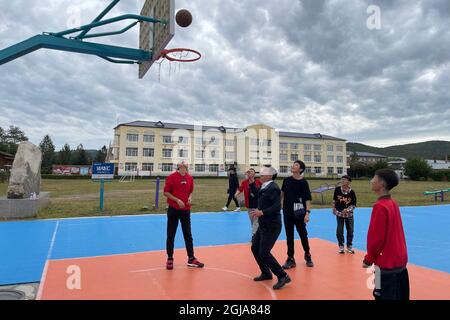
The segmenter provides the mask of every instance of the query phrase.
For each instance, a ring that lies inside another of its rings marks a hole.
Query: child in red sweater
[[[375,276],[376,287],[373,294],[376,300],[409,300],[410,291],[408,271],[406,267],[408,260],[406,242],[399,207],[395,200],[390,196],[390,191],[400,183],[397,174],[393,171],[389,169],[381,169],[376,172],[374,177],[371,182],[372,189],[379,197],[373,208],[367,239],[367,254],[364,259],[363,267],[367,268],[375,264],[376,269]]]

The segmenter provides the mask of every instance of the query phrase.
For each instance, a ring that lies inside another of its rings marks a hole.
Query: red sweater
[[[247,178],[246,180],[242,181],[240,188],[239,186],[239,191],[242,192],[244,192],[245,204],[246,207],[249,208],[249,200],[250,192],[249,181]],[[255,179],[255,184],[258,190],[260,188],[262,184],[260,180],[259,179]]]
[[[168,176],[165,182],[164,192],[168,192],[177,198],[183,201],[185,205],[185,208],[181,209],[176,202],[168,198],[167,197],[167,201],[168,205],[178,210],[185,210],[187,211],[191,209],[191,205],[187,202],[194,189],[194,182],[192,177],[187,173],[183,177],[178,171]]]
[[[408,261],[407,248],[402,221],[398,204],[389,195],[378,199],[373,208],[367,239],[367,254],[364,260],[369,265],[374,264],[382,269],[390,269],[406,267]]]

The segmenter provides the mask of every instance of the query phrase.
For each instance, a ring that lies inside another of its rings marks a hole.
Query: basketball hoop
[[[201,53],[197,51],[192,49],[182,48],[176,48],[172,49],[166,49],[161,51],[160,58],[170,60],[168,61],[177,62],[195,62],[201,59],[202,56]],[[192,54],[196,56],[192,58],[188,57]]]

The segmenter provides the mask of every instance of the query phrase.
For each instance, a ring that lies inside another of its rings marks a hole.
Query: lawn
[[[109,215],[125,215],[155,213],[164,213],[166,206],[165,198],[160,190],[160,209],[154,209],[156,184],[154,180],[138,180],[133,183],[123,183],[116,181],[106,184],[105,199],[105,210],[102,214],[99,210],[99,184],[88,180],[42,180],[42,191],[51,192],[51,202],[49,207],[40,211],[38,219],[77,217]],[[193,212],[218,212],[224,206],[227,199],[226,189],[228,183],[226,179],[196,179],[195,192],[193,198]],[[450,187],[449,182],[422,182],[402,181],[400,185],[394,190],[393,195],[401,206],[435,205],[434,197],[422,195],[424,191],[438,190]],[[352,186],[358,196],[358,207],[371,207],[377,197],[370,190],[369,180],[353,181]],[[325,205],[321,205],[321,197],[317,194],[313,194],[313,208],[329,208],[332,197],[332,190],[325,195]],[[309,180],[310,188],[314,189],[325,183],[334,184],[338,181]],[[6,195],[7,183],[0,183],[0,195]],[[447,194],[445,203],[450,205],[450,194]],[[161,190],[165,182],[161,181]],[[276,182],[281,186],[282,180]],[[233,204],[230,209],[235,209]]]

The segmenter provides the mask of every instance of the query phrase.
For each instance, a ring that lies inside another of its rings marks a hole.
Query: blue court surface
[[[166,230],[166,215],[147,215],[143,216],[110,217],[14,222],[0,223],[0,285],[40,282],[46,260],[53,259],[80,258],[161,250],[165,250]],[[409,253],[409,262],[421,266],[450,273],[450,205],[444,206],[414,207],[401,207]],[[251,235],[249,218],[246,212],[236,213],[200,213],[192,215],[192,227],[195,247],[246,243],[250,242]],[[310,237],[336,242],[336,220],[329,209],[313,210],[308,230]],[[355,214],[355,234],[354,247],[364,251],[371,210],[370,208],[358,208]],[[176,241],[176,248],[185,248],[180,226]],[[302,257],[302,249],[298,247],[297,252]],[[284,230],[279,240],[285,240]],[[311,251],[314,257],[314,246]]]

